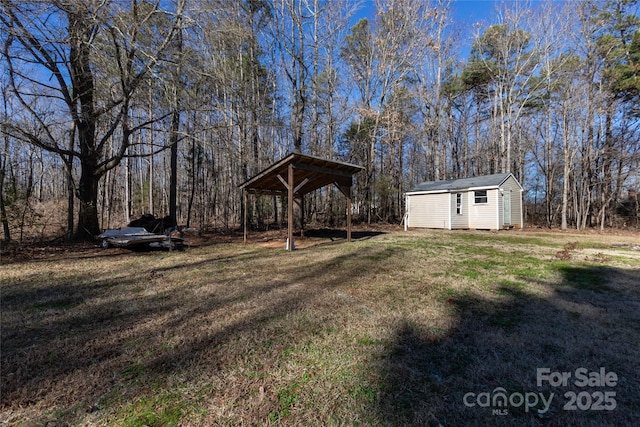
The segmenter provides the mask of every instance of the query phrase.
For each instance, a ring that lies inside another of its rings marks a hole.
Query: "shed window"
[[[488,203],[487,190],[477,190],[479,191],[474,191],[474,202],[477,204],[484,204]]]
[[[456,196],[456,213],[457,215],[461,215],[463,214],[462,207],[462,202],[463,198],[462,193],[457,193]]]

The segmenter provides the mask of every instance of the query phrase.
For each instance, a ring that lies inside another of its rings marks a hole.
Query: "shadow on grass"
[[[37,282],[37,277],[26,276],[2,286],[2,374],[0,414],[31,406],[43,414],[57,411],[61,420],[73,425],[92,408],[108,407],[113,412],[130,401],[142,408],[166,408],[182,413],[181,380],[197,390],[205,380],[212,395],[254,404],[235,419],[211,418],[209,424],[245,425],[272,419],[285,423],[295,408],[295,399],[282,403],[294,387],[272,373],[290,348],[307,344],[337,326],[331,322],[342,301],[351,298],[342,287],[338,299],[336,289],[357,278],[359,285],[375,278],[387,259],[403,259],[404,247],[389,245],[345,246],[323,258],[321,251],[273,255],[273,251],[249,248],[238,254],[218,254],[176,265],[154,264],[152,258],[142,257],[139,270],[119,273],[120,277],[90,277],[90,272],[64,277],[54,275],[48,283]],[[637,292],[611,283],[638,283],[639,272],[576,266],[567,263],[555,265],[562,278],[554,296],[542,299],[526,291],[528,287],[505,281],[490,300],[470,293],[451,294],[441,301],[453,314],[456,324],[443,332],[409,317],[397,324],[385,351],[375,354],[370,366],[380,380],[370,385],[374,402],[366,407],[366,425],[633,425],[633,415],[640,412],[637,374],[640,370]],[[537,367],[570,372],[582,366],[594,371],[603,367],[618,374],[618,408],[613,411],[563,411],[564,393],[578,387],[557,389],[536,384]],[[509,407],[507,415],[493,415],[492,408],[464,405],[465,393],[492,392],[500,386],[508,392],[557,393],[549,410],[540,416],[535,408]],[[165,390],[173,390],[168,403],[161,402]],[[340,396],[327,397],[339,406]],[[341,309],[353,311],[352,301]],[[540,286],[532,280],[528,286]]]
[[[330,239],[331,241],[338,240],[342,240],[347,238],[347,234],[346,230],[321,228],[322,229],[315,229],[305,230],[304,233],[305,237],[324,238]],[[352,240],[364,240],[381,235],[385,234],[385,232],[379,231],[352,231]],[[297,233],[298,235],[301,233]]]
[[[2,374],[0,414],[31,406],[47,414],[55,410],[61,420],[73,424],[89,408],[100,407],[100,402],[131,398],[142,395],[145,388],[167,387],[175,376],[191,377],[205,374],[214,379],[219,372],[237,364],[239,359],[258,352],[267,361],[298,341],[304,341],[325,327],[321,319],[311,319],[299,325],[289,325],[286,319],[316,304],[331,304],[334,288],[354,278],[375,274],[375,269],[361,268],[373,259],[384,259],[400,250],[381,247],[349,248],[322,261],[313,260],[302,254],[292,254],[297,264],[275,268],[261,257],[273,253],[256,249],[236,255],[219,255],[179,265],[153,267],[153,258],[143,258],[138,271],[118,272],[120,278],[94,277],[81,274],[56,278],[55,274],[45,283],[35,275],[30,279],[3,284],[2,307]],[[194,271],[203,271],[200,277],[181,284],[180,277]],[[266,419],[272,409],[265,405],[253,419]],[[239,266],[257,263],[264,267],[241,270]],[[237,340],[246,340],[247,349],[233,347]],[[226,268],[236,268],[231,275],[217,274]],[[278,279],[269,276],[272,270],[278,270]]]
[[[1,367],[3,380],[0,386],[0,408],[31,405],[37,403],[56,384],[68,383],[69,400],[86,399],[85,405],[93,405],[95,397],[105,393],[114,385],[114,377],[131,377],[131,366],[137,366],[136,354],[128,354],[137,342],[154,341],[164,325],[163,316],[203,304],[203,310],[213,310],[242,299],[255,297],[256,289],[250,288],[247,292],[229,296],[223,294],[214,298],[198,301],[189,290],[179,289],[180,295],[172,295],[170,290],[158,292],[153,290],[173,268],[184,271],[217,265],[221,263],[248,261],[261,255],[253,250],[236,255],[216,257],[168,268],[150,268],[156,257],[131,254],[134,259],[140,259],[140,269],[133,271],[114,271],[112,277],[94,277],[88,272],[67,275],[50,271],[45,282],[42,272],[24,275],[11,282],[2,283]]]
[[[296,342],[318,333],[324,326],[321,319],[310,319],[301,330],[293,324],[281,323],[289,316],[304,310],[312,303],[325,304],[324,300],[333,298],[335,288],[357,277],[365,277],[375,274],[375,269],[360,268],[369,264],[371,260],[380,260],[398,253],[401,249],[392,249],[382,246],[377,248],[367,247],[363,250],[351,250],[344,254],[335,256],[323,262],[307,262],[301,267],[288,269],[281,279],[258,284],[247,288],[232,300],[220,302],[201,300],[189,305],[192,309],[183,307],[178,315],[171,320],[172,325],[183,325],[235,303],[244,304],[251,301],[251,314],[239,317],[222,328],[212,330],[205,335],[195,336],[184,346],[167,351],[149,361],[147,368],[156,373],[166,374],[198,362],[199,358],[212,356],[212,351],[240,336],[253,334],[257,331],[278,336],[291,346],[291,341]],[[271,299],[266,296],[272,293],[284,294],[282,298]],[[277,351],[282,351],[271,338],[266,338],[269,346],[274,345]],[[238,280],[240,287],[245,280],[244,276]],[[256,274],[264,281],[260,271],[251,273]],[[308,260],[302,252],[296,255]],[[258,345],[265,344],[253,342]],[[226,360],[231,363],[236,361]]]
[[[455,314],[456,324],[444,334],[434,333],[430,325],[408,320],[399,322],[385,353],[378,354],[372,367],[379,373],[380,383],[373,385],[379,396],[369,423],[373,425],[406,426],[502,425],[507,426],[608,426],[634,424],[640,411],[640,349],[637,345],[640,335],[637,325],[640,318],[637,288],[628,294],[616,284],[639,284],[640,272],[593,266],[573,266],[568,264],[557,267],[563,278],[556,292],[549,298],[542,298],[519,287],[504,285],[497,288],[498,298],[494,300],[467,293],[449,297],[446,302]],[[601,368],[616,373],[618,380],[614,387],[575,385],[577,368],[599,373]],[[565,386],[552,387],[548,381],[537,382],[537,368],[549,368],[551,372],[569,372],[571,376]],[[616,401],[614,410],[591,409],[602,392],[614,392]],[[513,400],[502,406],[492,399],[501,392]],[[578,408],[570,402],[571,392],[584,394]],[[520,404],[519,395],[530,393],[531,405]],[[551,402],[545,405],[541,396]]]

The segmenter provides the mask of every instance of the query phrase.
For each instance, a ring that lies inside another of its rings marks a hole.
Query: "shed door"
[[[504,192],[503,197],[503,221],[504,225],[511,225],[511,191],[509,190]]]

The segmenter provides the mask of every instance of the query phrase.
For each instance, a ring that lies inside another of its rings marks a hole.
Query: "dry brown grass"
[[[175,252],[138,253],[87,248],[59,253],[37,253],[25,260],[4,260],[0,268],[2,316],[2,376],[0,425],[36,426],[71,425],[155,426],[186,425],[562,425],[631,425],[640,412],[640,350],[636,347],[640,339],[640,252],[632,249],[639,236],[571,235],[562,233],[413,231],[370,235],[347,245],[338,237],[308,236],[294,253],[285,252],[279,236],[266,238],[263,244],[244,245],[232,241]],[[556,393],[549,412],[510,407],[508,415],[492,415],[491,408],[465,407],[464,394],[490,392],[500,387],[513,392]],[[618,385],[606,388],[536,386],[537,367],[570,372],[582,366],[594,371],[602,367],[619,375]],[[618,406],[612,411],[564,411],[565,391],[615,391]],[[569,247],[572,259],[560,260],[554,254]]]

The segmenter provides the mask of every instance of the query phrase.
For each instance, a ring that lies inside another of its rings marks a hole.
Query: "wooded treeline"
[[[84,0],[22,1],[0,0],[2,59],[2,144],[0,162],[0,210],[5,240],[22,238],[24,230],[88,239],[104,228],[121,226],[144,213],[173,216],[180,225],[205,229],[231,229],[240,225],[241,195],[237,185],[293,150],[361,165],[366,169],[355,177],[354,218],[366,222],[400,222],[404,214],[403,193],[419,182],[510,171],[524,184],[527,223],[566,228],[637,226],[640,177],[640,38],[637,0],[538,2],[513,1],[499,4],[496,21],[470,26],[453,19],[456,3],[444,0],[376,0],[365,9],[353,0],[200,0],[144,1]],[[324,224],[339,225],[346,203],[337,190],[328,187],[305,199],[305,218]],[[281,219],[282,201],[259,197],[250,208],[255,227]]]

